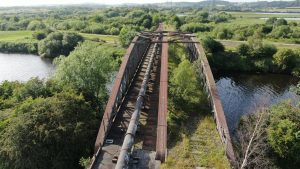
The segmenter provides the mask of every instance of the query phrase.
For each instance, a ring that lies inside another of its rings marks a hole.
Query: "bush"
[[[212,16],[211,15],[211,20],[215,22],[216,23],[226,22],[231,19],[233,19],[232,15],[225,12],[221,12],[217,13]]]
[[[279,26],[274,28],[270,34],[269,36],[270,36],[276,39],[281,38],[289,38],[290,35],[288,35],[292,32],[289,26],[285,25],[281,26]]]
[[[125,47],[129,45],[134,37],[135,37],[136,33],[135,30],[130,27],[123,27],[120,32],[119,37],[120,41],[122,45],[123,46]]]
[[[224,52],[224,48],[225,49],[223,45],[219,42],[214,40],[214,39],[210,37],[207,37],[202,40],[202,44],[206,51],[210,53]]]
[[[185,24],[180,27],[180,29],[184,32],[193,32],[191,33],[199,32],[203,32],[210,31],[210,27],[206,25],[198,23],[187,23],[189,24]]]
[[[88,156],[91,152],[94,141],[94,137],[97,133],[98,121],[90,105],[86,103],[82,96],[78,96],[72,92],[63,92],[48,98],[29,99],[24,102],[15,110],[17,115],[11,119],[9,124],[4,129],[1,133],[0,140],[1,149],[0,154],[1,167],[8,168],[41,169],[55,168],[59,169],[72,168],[80,168],[79,161],[82,156]]]
[[[292,50],[288,49],[281,49],[283,50],[279,50],[273,57],[274,59],[274,63],[275,63],[277,67],[280,72],[291,72],[293,69],[297,64],[297,56]]]
[[[38,47],[38,52],[41,57],[52,57],[52,58],[56,57],[60,55],[68,55],[75,47],[78,43],[83,41],[83,37],[76,33],[69,33],[65,32],[65,33],[58,32],[54,32],[52,33],[51,33],[43,40],[39,42]]]
[[[112,71],[115,70],[116,63],[115,60],[119,54],[117,50],[112,48],[113,47],[99,45],[99,43],[91,42],[87,41],[78,46],[68,57],[61,57],[56,60],[57,68],[55,76],[58,81],[64,85],[69,86],[73,86],[76,90],[93,96],[99,99],[101,99],[106,96],[106,85],[109,81]]]
[[[41,40],[45,38],[46,38],[47,34],[46,32],[42,31],[37,31],[32,34],[32,35],[34,39]]]
[[[16,53],[33,54],[37,54],[38,48],[38,44],[35,42],[27,41],[29,42],[24,41],[23,43],[23,41],[17,42],[19,41],[13,42],[1,42],[0,40],[0,52],[7,53]]]
[[[35,20],[34,20],[30,22],[27,28],[27,30],[39,30],[47,28],[46,27],[46,26],[43,22]]]
[[[44,81],[37,78],[33,78],[28,81],[21,87],[18,87],[20,88],[14,90],[14,96],[18,102],[22,101],[30,97],[34,99],[40,97],[46,97],[50,96],[50,91],[48,91],[45,84],[44,85]]]
[[[294,106],[289,102],[285,102],[275,106],[271,108],[270,116],[270,124],[267,129],[268,141],[272,148],[279,157],[290,162],[286,162],[286,165],[290,165],[299,166],[300,162],[300,154],[299,156],[300,148],[300,108]]]

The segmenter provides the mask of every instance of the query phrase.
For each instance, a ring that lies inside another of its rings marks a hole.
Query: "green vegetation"
[[[110,81],[112,74],[120,60],[120,56],[124,53],[123,49],[119,49],[106,45],[99,45],[99,43],[87,41],[83,43],[70,53],[69,57],[59,57],[56,62],[58,67],[55,76],[47,81],[41,80],[34,78],[25,83],[4,81],[0,86],[0,168],[6,169],[11,168],[26,168],[30,169],[51,168],[81,168],[79,161],[90,156],[93,152],[93,146],[103,111],[102,109],[105,104],[107,96],[106,84]]]
[[[68,55],[75,47],[78,43],[83,41],[83,37],[75,33],[67,33],[55,32],[51,32],[46,38],[39,42],[38,47],[38,52],[41,57],[52,57],[52,58],[56,57],[60,55]]]
[[[74,34],[72,36],[69,32],[79,33],[84,39],[99,42],[118,44],[119,40],[122,46],[126,47],[136,34],[137,31],[150,30],[155,30],[159,23],[166,19],[166,15],[154,9],[138,8],[133,10],[129,8],[112,8],[108,9],[104,8],[74,8],[61,7],[59,8],[46,8],[48,9],[31,8],[25,9],[29,11],[22,13],[16,13],[7,9],[2,13],[0,15],[0,52],[13,53],[27,53],[38,54],[44,57],[49,57],[53,58],[61,55],[68,55],[70,51],[72,51],[78,42],[82,41],[82,38]]]
[[[300,158],[299,154],[300,150],[300,108],[299,106],[294,106],[288,102],[284,102],[271,108],[270,117],[270,123],[268,129],[267,127],[268,142],[274,152],[280,160],[279,164],[285,166],[289,168],[294,168],[300,165]]]
[[[94,41],[99,42],[104,42],[113,43],[117,44],[119,41],[119,40],[118,36],[112,35],[103,35],[93,34],[79,33],[79,35],[80,35],[86,40]]]
[[[93,146],[108,95],[107,86],[121,61],[124,50],[121,46],[125,48],[139,31],[154,31],[160,22],[164,23],[165,30],[173,31],[177,30],[194,33],[201,39],[211,66],[214,71],[229,71],[291,74],[300,77],[300,49],[284,49],[289,43],[295,45],[289,48],[296,48],[300,37],[299,21],[291,21],[283,19],[288,15],[278,14],[258,14],[250,12],[253,7],[269,6],[271,11],[289,9],[296,6],[293,2],[277,2],[280,9],[273,8],[272,3],[264,2],[242,5],[233,5],[229,2],[217,1],[222,6],[217,6],[213,9],[209,1],[199,2],[204,8],[198,8],[196,3],[186,3],[192,8],[163,8],[159,5],[152,8],[136,7],[54,7],[44,8],[38,7],[20,9],[0,8],[0,52],[11,53],[25,53],[38,54],[43,57],[56,58],[57,70],[54,77],[46,81],[34,78],[25,83],[4,81],[0,86],[0,169],[21,168],[29,169],[52,168],[80,168],[87,165],[89,158],[93,153]],[[208,109],[207,97],[200,82],[196,69],[195,63],[190,63],[185,48],[180,45],[171,44],[170,49],[169,71],[169,96],[168,111],[169,156],[162,168],[188,168],[203,167],[224,169],[230,167],[224,152],[224,148],[219,137],[214,120]],[[300,148],[299,135],[300,126],[299,107],[287,102],[273,106],[269,109],[261,140],[265,143],[266,150],[263,155],[265,161],[272,160],[270,167],[276,166],[282,168],[297,168],[300,162],[299,155]],[[218,40],[231,40],[248,42],[225,48]],[[252,127],[243,129],[252,131],[257,123],[253,123],[259,116],[251,117]],[[298,14],[291,14],[287,17],[297,18]],[[225,12],[221,9],[229,9],[236,12]],[[252,163],[247,168],[255,168]],[[249,12],[237,12],[245,9]],[[261,154],[255,153],[252,157]],[[277,49],[277,44],[282,46]],[[299,11],[296,7],[293,11]],[[237,153],[244,155],[242,151]],[[277,42],[274,47],[273,42]]]
[[[248,44],[241,44],[234,50],[225,51],[223,45],[219,42],[216,41],[211,38],[206,38],[202,40],[203,47],[206,49],[208,59],[213,70],[218,71],[239,71],[246,72],[279,73],[292,74],[298,76],[299,74],[299,67],[300,59],[299,50],[283,49],[278,49],[273,45],[268,44],[264,43],[258,38],[251,38]]]
[[[32,36],[32,31],[0,31],[0,41],[3,42],[1,41],[8,42],[14,42],[19,40],[30,39]]]
[[[289,101],[285,101],[265,110],[261,110],[255,113],[248,115],[244,116],[241,120],[238,129],[238,140],[240,141],[235,144],[240,146],[239,151],[243,151],[240,156],[244,156],[246,149],[245,147],[250,147],[249,151],[252,155],[247,157],[246,163],[243,163],[249,168],[256,167],[258,163],[260,167],[267,168],[297,168],[300,163],[299,153],[300,147],[299,131],[300,117],[300,110],[299,105],[296,106]]]
[[[95,97],[99,99],[105,97],[102,95],[106,90],[106,84],[110,81],[108,81],[112,71],[116,70],[116,66],[118,62],[120,57],[123,53],[123,50],[117,50],[110,46],[106,45],[100,46],[98,43],[86,41],[78,46],[75,51],[74,51],[67,57],[62,56],[58,58],[55,62],[57,63],[57,70],[56,77],[57,81],[63,85],[69,86],[73,86],[79,91],[83,91],[87,94]]]
[[[200,83],[200,80],[197,75],[193,64],[188,61],[186,52],[184,46],[171,44],[169,50],[170,57],[169,60],[170,80],[169,78],[168,123],[169,140],[171,140],[168,145],[169,149],[168,159],[165,164],[162,165],[162,168],[194,168],[199,166],[203,167],[218,168],[220,169],[229,168],[229,164],[225,155],[224,148],[219,137],[212,115],[208,114],[207,103],[206,96]]]

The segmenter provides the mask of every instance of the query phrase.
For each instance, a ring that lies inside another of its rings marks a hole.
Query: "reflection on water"
[[[267,106],[280,102],[287,99],[291,99],[294,103],[298,103],[300,100],[300,96],[296,95],[291,88],[298,83],[298,79],[291,76],[285,75],[266,74],[264,75],[235,74],[225,75],[216,75],[216,81],[217,87],[219,92],[227,121],[230,131],[233,132],[241,116],[248,113],[254,112],[258,107]]]
[[[0,53],[0,83],[5,80],[13,81],[14,80],[26,81],[30,79],[32,77],[36,77],[45,78],[52,74],[54,72],[55,68],[51,60],[47,59],[42,59],[38,56],[33,55],[15,54],[6,54]]]

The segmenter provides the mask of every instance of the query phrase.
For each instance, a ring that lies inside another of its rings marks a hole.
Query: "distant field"
[[[227,12],[229,13],[235,17],[237,18],[241,17],[246,18],[265,18],[270,17],[287,18],[298,18],[300,17],[299,13],[277,13],[273,12],[275,13],[261,12]]]
[[[32,39],[32,33],[34,32],[30,31],[0,31],[0,41],[7,41],[9,42],[21,40]]]
[[[81,35],[86,39],[88,40],[99,41],[104,41],[110,43],[119,43],[119,40],[118,36],[110,35],[104,35],[94,34],[78,33]]]
[[[243,41],[227,40],[217,40],[220,42],[227,48],[230,48],[231,49],[236,47],[243,43],[247,43],[247,41]],[[275,45],[278,48],[288,48],[292,49],[299,48],[300,50],[300,44],[295,44],[281,43],[268,41],[264,41],[264,42]]]
[[[4,41],[9,42],[27,40],[32,40],[32,37],[33,31],[0,31],[0,41]],[[106,35],[93,34],[79,33],[81,35],[86,39],[88,40],[99,41],[104,41],[110,43],[118,43],[119,41],[118,36]]]

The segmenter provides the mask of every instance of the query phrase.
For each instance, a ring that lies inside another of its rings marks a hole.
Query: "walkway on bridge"
[[[214,114],[219,132],[226,149],[226,153],[230,161],[234,164],[235,159],[226,121],[220,100],[210,68],[203,50],[196,38],[190,34],[175,32],[164,32],[162,23],[155,32],[143,32],[133,40],[126,53],[113,87],[112,92],[108,101],[100,127],[95,145],[95,154],[92,160],[91,169],[132,168],[142,169],[145,168],[159,168],[161,162],[165,161],[167,154],[167,115],[168,81],[168,43],[185,43],[190,54],[190,61],[193,62],[200,58],[199,71],[205,85]]]

